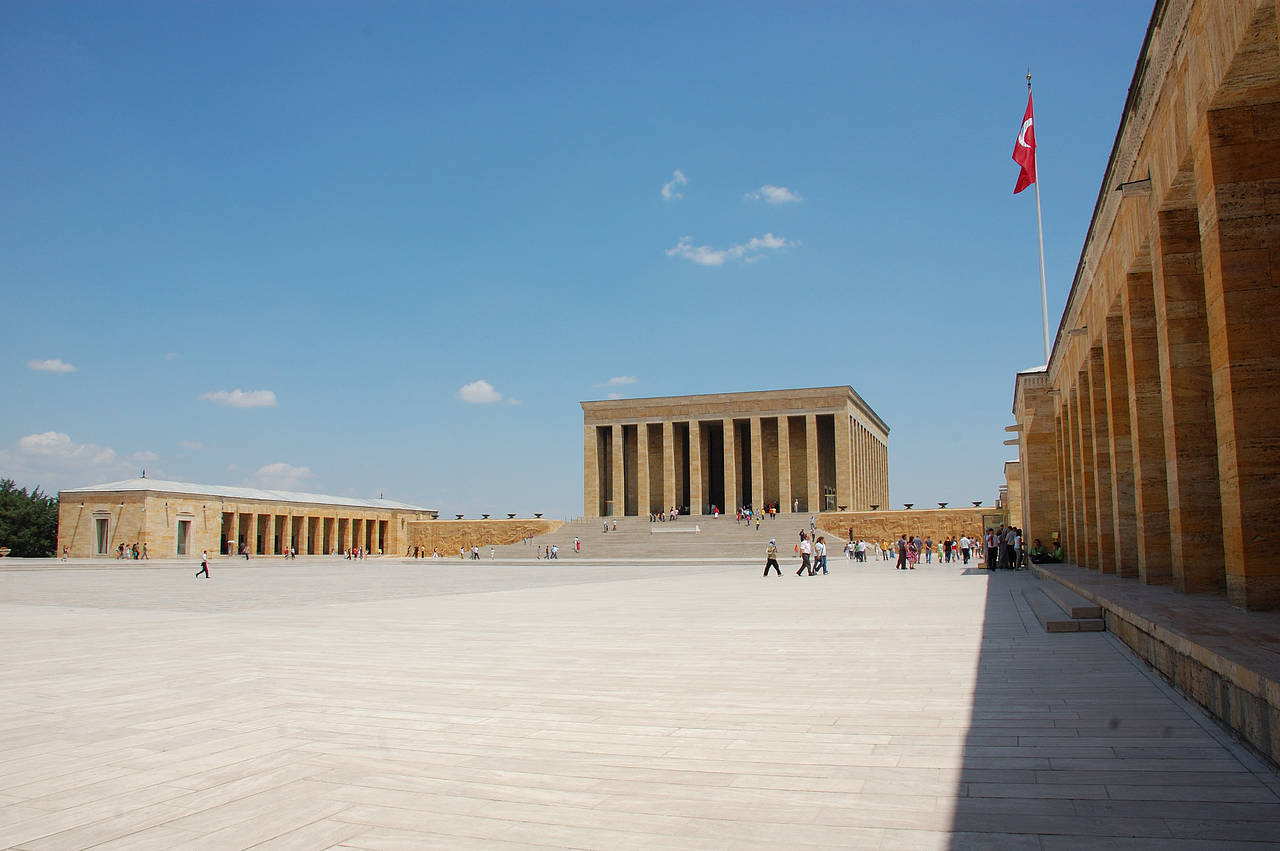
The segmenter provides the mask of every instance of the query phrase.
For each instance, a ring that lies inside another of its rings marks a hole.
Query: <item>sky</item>
[[[582,400],[851,384],[889,425],[892,503],[992,501],[1002,480],[1015,371],[1043,364],[1034,192],[1012,193],[1019,169],[1010,159],[1033,75],[1051,335],[1058,328],[1153,3],[684,2],[0,3],[0,284],[4,321],[0,339],[0,475],[49,492],[137,476],[395,499],[452,513],[582,514]]]

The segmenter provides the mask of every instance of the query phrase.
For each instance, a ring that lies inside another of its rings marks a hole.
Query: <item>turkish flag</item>
[[[1014,190],[1014,194],[1018,194],[1036,181],[1035,138],[1033,124],[1033,110],[1031,93],[1029,92],[1027,106],[1012,156],[1013,160],[1020,165],[1021,171]]]

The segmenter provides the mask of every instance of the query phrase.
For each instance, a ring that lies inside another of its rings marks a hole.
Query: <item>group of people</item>
[[[649,518],[649,522],[674,522],[681,512],[676,506],[672,506],[669,510],[665,511],[651,512]]]
[[[150,559],[147,550],[147,545],[144,543],[140,545],[136,542],[131,545],[121,543],[117,548],[117,559],[131,560]],[[66,548],[64,545],[64,560],[66,557]]]
[[[1061,543],[1054,540],[1053,550],[1047,549],[1038,538],[1028,554],[1024,554],[1022,529],[1002,526],[997,529],[988,528],[982,538],[950,535],[936,542],[929,536],[902,534],[897,541],[868,542],[850,537],[844,548],[847,559],[866,563],[868,551],[880,550],[883,560],[888,561],[896,557],[895,569],[912,570],[922,562],[928,564],[933,562],[933,555],[937,553],[939,563],[958,563],[969,564],[971,559],[984,562],[988,569],[1024,569],[1028,557],[1033,563],[1061,563],[1065,558]],[[797,575],[828,574],[826,538],[816,534],[816,527],[811,518],[811,528],[808,533],[801,529],[795,551],[801,560]],[[766,552],[765,577],[772,568],[781,576],[778,564],[776,539],[770,539]],[[750,514],[742,519],[750,525]]]
[[[1028,561],[1038,564],[1062,563],[1067,558],[1061,541],[1051,541],[1052,549],[1046,548],[1038,537],[1028,551],[1025,546],[1024,535],[1022,528],[1012,526],[1006,527],[1002,526],[996,529],[988,528],[982,541],[986,552],[986,564],[989,569],[1026,569]]]
[[[827,547],[824,536],[815,536],[802,530],[799,533],[799,541],[795,547],[795,551],[801,558],[800,568],[795,572],[797,576],[803,575],[814,576],[820,573],[824,575],[828,574]],[[770,569],[777,571],[777,575],[781,578],[781,572],[777,559],[776,539],[771,538],[766,549],[766,563],[763,576],[768,577]]]

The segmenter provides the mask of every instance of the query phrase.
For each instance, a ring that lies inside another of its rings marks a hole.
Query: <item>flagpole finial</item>
[[[1027,84],[1029,91],[1031,88],[1031,74],[1028,67],[1026,75]]]

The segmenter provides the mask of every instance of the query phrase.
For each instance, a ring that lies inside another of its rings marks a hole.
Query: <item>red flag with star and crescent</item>
[[[1012,159],[1022,167],[1013,194],[1018,194],[1026,188],[1036,182],[1035,138],[1033,124],[1033,110],[1031,93],[1029,92],[1027,105],[1023,121],[1015,144]]]

